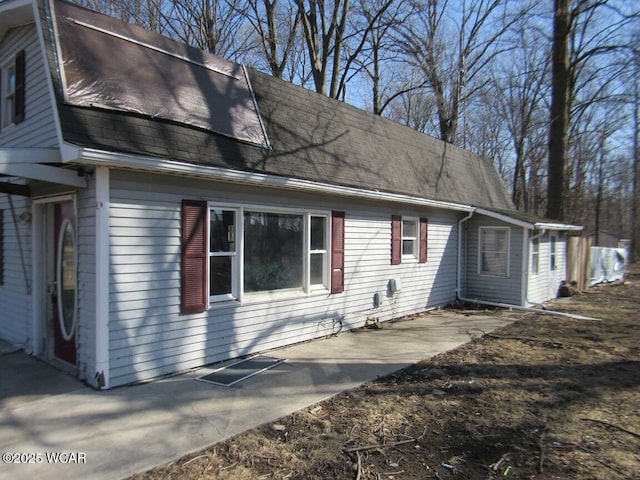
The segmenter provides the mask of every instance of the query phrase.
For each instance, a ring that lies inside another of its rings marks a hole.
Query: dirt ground
[[[132,477],[137,480],[197,479],[377,479],[640,479],[640,264],[632,265],[624,282],[598,286],[576,296],[555,301],[547,308],[598,318],[603,321],[587,321],[547,315],[523,313],[516,322],[493,333],[473,332],[475,339],[465,345],[261,427],[246,432],[180,460]]]

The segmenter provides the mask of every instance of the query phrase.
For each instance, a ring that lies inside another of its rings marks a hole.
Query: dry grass
[[[136,480],[159,480],[183,478],[224,479],[489,479],[493,478],[544,479],[640,479],[640,266],[636,264],[625,282],[597,287],[577,296],[556,301],[551,308],[603,319],[596,322],[524,313],[518,321],[490,335],[482,335],[463,346],[289,416],[247,432],[178,461],[132,477]]]

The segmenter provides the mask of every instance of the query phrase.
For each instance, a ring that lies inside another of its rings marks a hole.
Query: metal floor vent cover
[[[221,367],[208,374],[197,377],[196,380],[222,386],[228,387],[267,370],[277,366],[286,360],[273,357],[263,356],[256,356],[236,361]]]

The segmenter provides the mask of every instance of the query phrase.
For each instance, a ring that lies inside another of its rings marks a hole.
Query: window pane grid
[[[413,219],[403,219],[402,224],[402,256],[412,256],[417,258],[417,232],[418,234],[417,220]]]
[[[499,276],[508,276],[509,238],[509,232],[508,228],[500,228],[480,227],[480,274]]]

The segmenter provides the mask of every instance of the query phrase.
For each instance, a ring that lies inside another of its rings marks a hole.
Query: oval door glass
[[[71,221],[65,219],[61,227],[58,250],[58,276],[57,280],[58,290],[58,308],[61,331],[65,340],[70,340],[74,334],[75,324],[77,272],[76,269],[76,252],[75,237]]]

